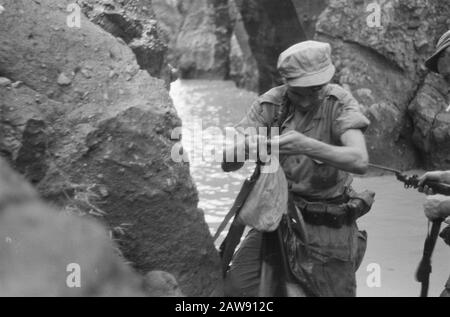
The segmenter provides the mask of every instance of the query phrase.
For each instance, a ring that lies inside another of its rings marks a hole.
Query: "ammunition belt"
[[[373,203],[375,194],[369,191],[359,194],[352,191],[350,195],[345,194],[335,199],[321,202],[310,202],[297,195],[294,195],[294,201],[296,205],[300,210],[306,223],[318,226],[324,226],[337,229],[341,228],[346,225],[351,225],[359,218],[369,212]]]
[[[295,203],[300,210],[306,223],[313,225],[320,226],[325,226],[338,229],[343,227],[343,226],[352,224],[355,220],[355,216],[352,216],[345,204],[337,205],[319,202],[308,202],[304,200],[295,199]]]

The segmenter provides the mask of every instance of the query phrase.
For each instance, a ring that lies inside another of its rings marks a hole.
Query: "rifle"
[[[402,172],[386,167],[378,165],[372,164],[368,165],[373,168],[390,172],[395,174],[397,178],[400,182],[404,183],[406,189],[412,188],[417,189],[420,187],[420,183],[418,175],[409,176]],[[435,181],[426,180],[423,184],[423,186],[427,186],[432,189],[434,193],[443,195],[450,196],[450,186],[439,182]]]
[[[443,220],[437,220],[432,223],[431,231],[429,231],[426,239],[424,249],[423,256],[416,273],[416,281],[422,284],[421,293],[420,297],[428,297],[429,285],[430,280],[430,276],[432,272],[432,268],[431,259],[434,251],[441,227]]]
[[[438,239],[441,226],[445,219],[440,219],[432,222],[431,231],[428,227],[428,234],[425,243],[423,256],[416,273],[416,280],[422,284],[420,297],[428,297],[429,285],[432,268],[431,259]],[[395,174],[398,180],[404,183],[406,189],[412,188],[416,189],[420,187],[419,175],[409,176],[399,171],[386,167],[373,164],[370,164],[370,167],[391,172]],[[439,182],[426,180],[423,184],[423,186],[427,186],[432,189],[434,193],[443,195],[450,196],[450,186]]]

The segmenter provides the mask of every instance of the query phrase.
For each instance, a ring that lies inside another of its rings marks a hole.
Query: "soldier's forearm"
[[[366,174],[368,167],[368,160],[363,150],[356,147],[348,146],[333,146],[314,139],[309,139],[302,150],[303,154],[333,166],[342,170],[357,174]]]
[[[443,173],[442,171],[441,180],[439,180],[443,183],[449,184],[450,186],[450,171],[444,171]]]

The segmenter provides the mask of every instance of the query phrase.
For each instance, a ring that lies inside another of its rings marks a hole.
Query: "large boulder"
[[[190,175],[188,164],[176,163],[171,159],[171,150],[177,140],[171,140],[171,130],[181,125],[162,81],[141,70],[130,47],[81,16],[81,28],[70,28],[66,22],[68,14],[66,7],[72,1],[50,0],[33,1],[21,0],[5,0],[0,25],[0,76],[6,78],[0,86],[0,107],[1,119],[0,152],[37,187],[43,197],[69,210],[78,210],[98,216],[104,220],[126,259],[142,274],[158,269],[172,273],[179,282],[183,292],[189,296],[209,295],[221,287],[221,275],[218,255],[201,211],[197,208],[198,196]]]
[[[207,79],[228,79],[229,71],[230,41],[232,33],[232,25],[229,11],[228,0],[186,0],[184,5],[186,9],[184,21],[177,36],[174,55],[178,62],[178,67],[182,78],[190,79],[194,78]]]
[[[424,66],[424,61],[433,51],[437,38],[449,27],[450,3],[446,2],[421,0],[409,1],[399,1],[391,0],[380,2],[381,14],[381,25],[378,27],[372,23],[370,14],[377,14],[369,5],[374,1],[360,1],[330,0],[326,9],[319,18],[316,28],[316,38],[331,43],[334,49],[333,54],[338,70],[336,80],[353,93],[356,98],[365,106],[365,110],[372,123],[367,135],[371,159],[375,163],[380,163],[400,169],[410,169],[418,166],[421,157],[416,154],[416,143],[411,137],[415,128],[408,114],[408,107],[427,72]]]
[[[36,192],[18,175],[9,168],[5,161],[0,159],[0,267],[0,296],[111,296],[143,296],[147,294],[153,294],[159,290],[155,282],[145,288],[141,278],[134,274],[118,255],[104,228],[93,220],[84,219],[55,210],[40,201]],[[170,291],[156,293],[162,296],[170,295]]]

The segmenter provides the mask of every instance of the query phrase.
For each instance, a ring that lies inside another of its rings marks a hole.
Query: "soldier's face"
[[[441,55],[438,61],[438,70],[441,75],[442,75],[449,85],[450,85],[450,47],[448,47]]]
[[[288,96],[291,101],[295,105],[303,110],[307,110],[315,105],[318,98],[321,90],[324,86],[316,86],[312,87],[290,87],[287,92]]]

